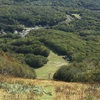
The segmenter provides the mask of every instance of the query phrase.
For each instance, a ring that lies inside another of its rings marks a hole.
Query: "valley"
[[[43,67],[36,69],[35,70],[37,75],[37,79],[48,79],[46,80],[50,79],[53,79],[53,75],[60,67],[60,66],[69,64],[67,63],[69,62],[65,60],[60,56],[59,56],[53,52],[51,51],[50,50],[50,55],[48,56],[48,60],[49,60],[47,64],[46,63]]]
[[[0,0],[0,100],[99,100],[100,96],[100,0],[41,0]]]

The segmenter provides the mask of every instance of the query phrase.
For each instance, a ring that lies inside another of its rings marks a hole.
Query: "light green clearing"
[[[78,14],[71,14],[78,19],[81,19],[81,16]]]
[[[67,23],[71,22],[73,19],[70,15],[66,15],[67,19],[66,20]]]
[[[68,62],[64,60],[61,56],[59,56],[51,51],[50,52],[50,56],[49,54],[48,60],[49,60],[47,64],[40,68],[36,69],[35,70],[37,75],[37,79],[52,79],[53,75],[56,71],[58,68],[59,70],[59,67],[63,65],[67,65],[68,63]]]

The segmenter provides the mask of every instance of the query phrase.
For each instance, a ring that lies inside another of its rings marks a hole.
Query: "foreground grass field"
[[[40,68],[36,69],[35,70],[37,75],[37,79],[47,79],[51,78],[51,80],[53,75],[59,67],[63,65],[67,65],[69,63],[63,59],[61,58],[63,57],[59,56],[51,51],[50,52],[50,56],[49,54],[48,60],[49,60],[47,64]]]
[[[100,84],[98,83],[72,83],[62,82],[58,82],[51,80],[39,80],[25,79],[9,77],[9,76],[7,77],[0,75],[0,100],[100,100]]]

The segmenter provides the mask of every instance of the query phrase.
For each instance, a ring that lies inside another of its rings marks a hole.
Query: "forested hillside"
[[[32,68],[33,72],[32,79],[35,74],[34,69],[39,68],[43,66],[48,63],[48,57],[50,53],[50,50],[57,54],[70,63],[68,64],[70,65],[61,67],[54,75],[54,80],[73,81],[96,82],[100,82],[100,5],[100,1],[98,0],[43,0],[0,0],[0,51],[4,53],[5,54],[10,54],[11,57],[16,59],[16,63],[19,63],[19,69],[23,69],[24,72],[28,68],[30,74]],[[1,60],[0,72],[2,72],[3,64]],[[7,62],[11,63],[9,66],[14,64],[15,62],[11,62],[7,60]],[[26,66],[24,70],[23,68],[23,64]],[[29,75],[29,79],[30,77],[32,75]],[[6,59],[5,57],[2,59]],[[12,68],[11,71],[12,73]]]
[[[97,9],[99,10],[100,1],[98,0],[94,1],[94,0],[62,0],[63,1],[57,0],[53,1],[53,0],[21,0],[0,0],[0,29],[4,29],[6,31],[11,31],[11,32],[16,29],[20,31],[23,29],[23,25],[27,26],[31,26],[31,27],[36,25],[49,26],[47,25],[52,26],[58,24],[60,22],[65,20],[66,18],[66,13],[70,14],[70,9],[72,12],[74,8],[77,9],[77,13],[81,12],[80,11],[79,9],[80,7],[81,11],[85,10],[86,8]],[[70,8],[65,8],[68,7]]]
[[[44,5],[49,6],[59,6],[74,7],[82,7],[92,9],[100,9],[100,5],[99,7],[100,3],[100,1],[98,0],[93,1],[95,0],[0,0],[0,4],[19,4],[19,3],[21,4],[25,3],[30,4],[34,5],[32,4],[37,5],[42,5],[46,6]]]

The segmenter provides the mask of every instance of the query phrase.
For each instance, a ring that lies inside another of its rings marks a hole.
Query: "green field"
[[[59,56],[51,51],[50,52],[50,56],[49,54],[48,60],[49,60],[47,64],[40,68],[36,69],[35,69],[37,76],[38,79],[47,79],[51,78],[51,80],[53,75],[59,67],[63,65],[67,65],[69,63],[63,59],[61,58],[63,57]],[[49,78],[49,76],[50,76],[50,77]]]

